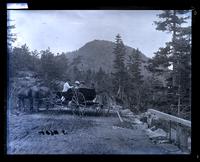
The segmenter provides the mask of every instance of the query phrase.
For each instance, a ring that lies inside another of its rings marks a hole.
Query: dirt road
[[[181,153],[177,147],[170,144],[154,144],[150,141],[141,125],[131,125],[127,126],[126,123],[121,123],[118,117],[81,117],[61,113],[57,114],[47,113],[38,113],[36,114],[29,114],[11,115],[8,119],[9,123],[8,132],[8,146],[7,148],[8,154],[166,154]]]

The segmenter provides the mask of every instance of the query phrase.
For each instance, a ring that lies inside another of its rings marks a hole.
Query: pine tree
[[[116,37],[115,45],[113,53],[115,54],[114,65],[113,64],[114,69],[113,78],[113,91],[119,99],[123,100],[124,98],[124,89],[126,82],[127,78],[126,69],[124,62],[124,58],[126,54],[125,47],[122,40],[120,35],[118,34]]]
[[[186,27],[183,27],[183,24],[187,22],[186,20],[190,17],[188,15],[189,11],[187,10],[167,10],[158,15],[161,20],[154,23],[158,26],[157,27],[156,29],[162,31],[167,32],[172,34],[172,38],[171,42],[166,43],[166,47],[156,53],[156,56],[161,56],[161,58],[166,58],[164,62],[160,62],[155,66],[165,65],[165,67],[169,67],[170,63],[172,66],[172,70],[168,70],[171,71],[168,78],[172,78],[167,80],[169,86],[170,85],[169,91],[172,95],[173,93],[174,98],[179,98],[175,101],[177,101],[177,115],[180,116],[181,108],[181,104],[182,104],[187,100],[183,97],[188,93],[190,94],[191,89],[189,84],[188,86],[187,83],[190,83],[190,69],[191,63],[190,59],[191,51],[191,31],[190,26]],[[185,89],[189,89],[186,94]],[[189,102],[186,104],[190,104]],[[174,102],[170,103],[173,104]],[[171,83],[169,81],[170,79]]]
[[[141,69],[142,61],[139,50],[137,48],[136,52],[134,49],[131,55],[129,56],[128,67],[128,83],[125,87],[127,96],[128,97],[128,101],[130,105],[129,106],[132,110],[133,106],[137,112],[139,112],[141,103],[142,103],[142,97],[141,99],[142,93],[142,91],[143,77],[141,73]]]
[[[171,65],[169,59],[170,53],[171,55],[170,51],[170,47],[167,42],[166,45],[166,47],[162,48],[163,47],[159,48],[159,50],[153,54],[155,54],[155,56],[153,58],[148,60],[148,66],[146,66],[147,70],[151,72],[153,76],[153,78],[157,76],[164,75],[162,74],[167,73],[170,71],[168,70],[167,70],[170,66]]]
[[[136,52],[134,51],[133,50],[132,55],[129,56],[128,69],[130,76],[130,77],[134,82],[134,83],[138,85],[142,83],[143,80],[142,79],[143,77],[141,73],[141,69],[142,61],[139,50],[137,48]]]
[[[13,20],[8,19],[7,23],[8,21],[7,32],[7,43],[9,50],[11,47],[12,43],[14,43],[15,42],[17,38],[16,39],[16,34],[11,32],[12,29],[15,29],[15,25],[10,25],[10,22]]]
[[[149,98],[149,105],[155,109],[166,112],[167,113],[169,112],[169,108],[167,108],[171,105],[167,103],[167,97],[166,93],[167,88],[165,87],[166,85],[164,84],[165,82],[169,83],[166,81],[165,80],[163,84],[162,79],[163,80],[170,75],[170,71],[168,68],[170,65],[169,58],[168,58],[170,54],[170,48],[168,44],[169,43],[166,43],[166,47],[162,48],[159,48],[159,51],[154,53],[155,55],[153,58],[148,60],[146,68],[150,73],[151,75],[149,78],[149,87],[148,87],[151,94]]]

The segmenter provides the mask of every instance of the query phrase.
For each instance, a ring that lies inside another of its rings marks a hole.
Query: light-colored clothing
[[[63,95],[61,98],[62,103],[63,102],[65,101],[65,97]]]
[[[69,89],[73,87],[74,86],[70,86],[68,82],[66,82],[63,87],[63,91],[61,92],[67,92],[68,90]]]

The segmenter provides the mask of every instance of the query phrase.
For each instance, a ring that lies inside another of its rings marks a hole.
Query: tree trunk
[[[177,22],[173,21],[173,30],[172,28],[173,32],[172,39],[172,45],[173,43],[172,47],[173,45],[172,49],[172,53],[174,57],[176,57],[174,45],[175,44],[176,36],[176,23]],[[173,86],[174,88],[176,85],[176,77],[177,63],[176,64],[177,58],[175,58],[173,61],[173,84],[172,82]],[[176,10],[174,10],[173,13],[173,17],[177,16],[176,15]]]
[[[178,117],[180,117],[180,106],[181,98],[180,89],[180,85],[179,83],[178,94],[178,115],[177,113]]]

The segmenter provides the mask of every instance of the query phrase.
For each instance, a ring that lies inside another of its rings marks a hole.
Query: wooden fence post
[[[172,139],[172,133],[171,128],[172,130],[172,124],[170,119],[169,124],[169,140],[171,143]]]
[[[152,120],[152,115],[150,114],[148,114],[147,121],[148,128],[152,127],[151,126]]]

